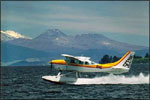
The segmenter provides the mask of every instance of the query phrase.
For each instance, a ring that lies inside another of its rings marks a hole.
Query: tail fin
[[[120,59],[118,66],[117,64],[117,67],[126,68],[130,69],[132,62],[135,52],[129,51]]]

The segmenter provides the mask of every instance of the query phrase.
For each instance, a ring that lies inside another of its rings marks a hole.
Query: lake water
[[[149,87],[149,64],[133,64],[131,68],[129,73],[127,73],[119,75],[114,75],[99,73],[87,73],[91,78],[84,80],[79,80],[74,84],[76,85],[68,85],[66,84],[62,85],[51,83],[47,81],[45,81],[40,77],[47,75],[54,75],[58,73],[54,69],[50,72],[50,67],[43,66],[33,67],[1,67],[1,99],[58,99],[109,99],[149,99],[150,97],[149,92],[150,94]],[[85,75],[85,73],[81,73],[81,75]]]

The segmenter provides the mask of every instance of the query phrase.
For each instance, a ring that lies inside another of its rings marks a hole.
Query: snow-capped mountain
[[[58,29],[48,29],[48,30],[38,36],[33,40],[35,40],[44,39],[42,40],[41,41],[55,39],[61,37],[66,37],[66,35]]]
[[[19,33],[14,35],[13,33],[17,33],[13,31],[1,31],[2,40],[8,40],[10,41],[3,42],[1,47],[2,49],[2,61],[9,62],[9,61],[18,60],[24,60],[28,58],[34,58],[45,59],[42,61],[47,61],[47,62],[51,59],[55,59],[59,57],[63,53],[65,53],[73,55],[80,55],[82,54],[90,57],[95,61],[99,60],[104,54],[106,54],[118,56],[122,55],[128,51],[128,50],[135,51],[137,56],[138,55],[143,56],[147,51],[148,53],[148,47],[133,45],[113,40],[101,34],[93,33],[82,34],[73,36],[66,35],[66,34],[62,32],[58,29],[49,29],[44,32],[38,36],[32,39],[29,38],[22,35],[18,35]],[[24,64],[27,62],[20,62]]]
[[[101,34],[93,33],[82,34],[74,36],[71,36],[67,35],[59,30],[60,29],[49,29],[47,30],[35,38],[34,38],[30,40],[22,39],[16,39],[8,42],[12,44],[26,47],[38,50],[40,50],[48,52],[56,50],[58,50],[62,51],[63,49],[65,50],[74,51],[71,49],[88,50],[95,49],[102,50],[106,50],[119,52],[123,53],[129,50],[135,51],[138,50],[147,49],[147,47],[134,45],[129,44],[121,42],[114,40],[111,39]]]
[[[7,41],[17,39],[21,39],[19,38],[24,39],[33,39],[29,37],[28,37],[16,32],[11,30],[6,30],[8,31],[1,31],[1,40],[3,41]]]

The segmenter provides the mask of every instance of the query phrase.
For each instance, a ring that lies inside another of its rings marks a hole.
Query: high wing
[[[65,57],[77,59],[79,60],[84,59],[84,60],[87,59],[89,60],[91,58],[89,57],[78,56],[74,56],[66,54],[62,54],[63,57]]]
[[[72,59],[78,59],[74,56],[66,54],[62,54],[61,56],[66,57],[67,60],[67,58]]]
[[[82,62],[87,62],[85,61],[90,62],[91,62],[90,59],[90,57],[77,56],[74,56],[66,54],[62,54],[62,56],[66,58],[65,61],[68,63],[70,63],[70,60],[74,60]]]

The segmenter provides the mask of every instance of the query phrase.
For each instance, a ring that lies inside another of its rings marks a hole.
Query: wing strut
[[[80,78],[81,76],[79,72],[76,72],[76,78]]]

